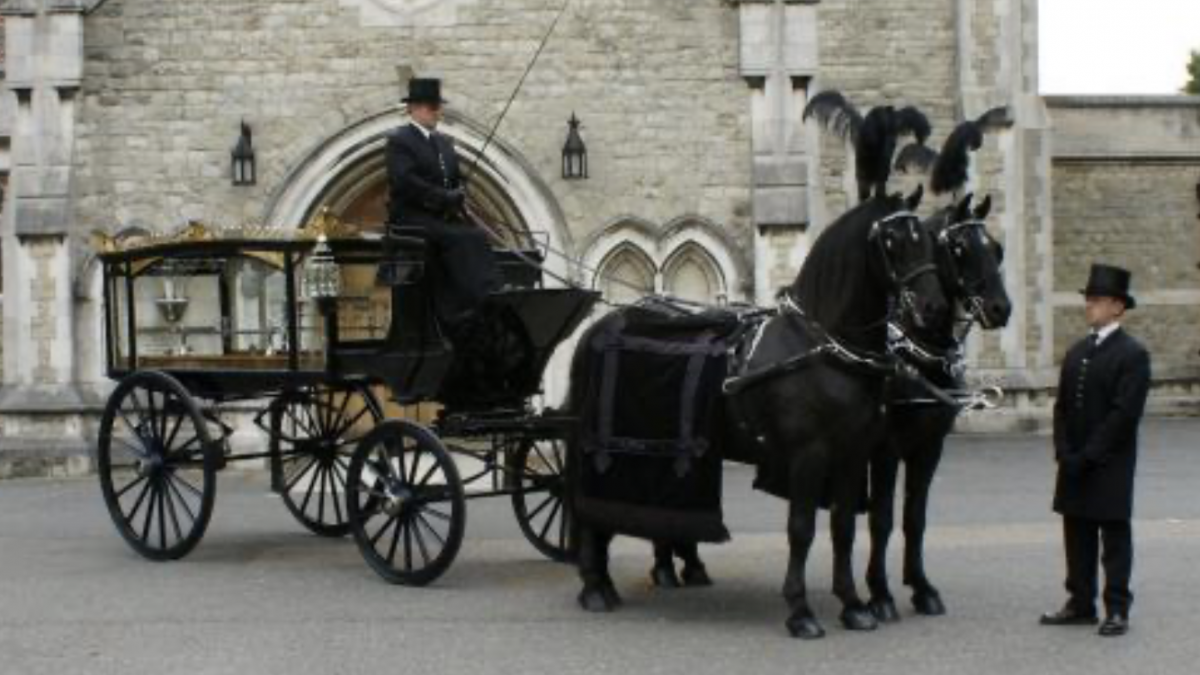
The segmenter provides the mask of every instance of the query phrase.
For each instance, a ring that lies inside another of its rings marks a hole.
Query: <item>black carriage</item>
[[[466,500],[509,495],[522,531],[540,552],[557,561],[565,558],[568,520],[563,497],[564,440],[573,420],[533,405],[551,354],[587,316],[598,296],[586,290],[543,287],[537,247],[497,251],[507,284],[488,299],[476,345],[455,351],[437,320],[425,282],[426,245],[419,236],[382,239],[359,234],[326,217],[290,234],[268,229],[211,231],[198,224],[173,237],[101,241],[107,372],[118,383],[105,408],[99,430],[98,469],[104,500],[121,536],[141,555],[158,561],[185,556],[204,535],[214,503],[217,473],[232,461],[267,460],[273,489],[299,523],[320,536],[352,534],[369,565],[389,582],[423,585],[443,574],[456,556],[464,533]],[[266,446],[247,449],[233,439],[236,420],[248,418],[266,433]]]

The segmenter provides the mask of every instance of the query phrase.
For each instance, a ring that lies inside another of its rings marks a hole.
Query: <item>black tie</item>
[[[1087,353],[1090,357],[1097,349],[1099,342],[1099,334],[1096,332],[1091,332],[1088,337],[1088,342]]]

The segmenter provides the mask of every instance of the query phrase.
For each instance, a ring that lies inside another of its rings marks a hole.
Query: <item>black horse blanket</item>
[[[648,538],[720,542],[730,538],[722,518],[721,497],[723,403],[721,393],[731,343],[741,326],[735,314],[714,309],[698,315],[652,305],[632,307],[605,317],[583,339],[573,373],[581,418],[577,457],[580,489],[574,500],[577,518],[616,533]]]

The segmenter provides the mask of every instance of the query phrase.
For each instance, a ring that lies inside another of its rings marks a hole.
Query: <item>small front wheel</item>
[[[465,502],[462,482],[451,455],[433,433],[420,425],[403,420],[390,420],[382,423],[364,437],[355,450],[349,465],[346,488],[351,532],[365,560],[380,576],[391,583],[420,586],[430,583],[446,571],[460,549],[465,527]]]

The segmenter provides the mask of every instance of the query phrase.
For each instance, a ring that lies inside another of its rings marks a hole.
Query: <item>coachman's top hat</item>
[[[448,102],[441,98],[441,80],[436,78],[411,78],[408,83],[408,95],[401,100],[405,103],[421,103],[444,104]]]
[[[1133,309],[1136,305],[1134,297],[1129,293],[1131,274],[1128,270],[1114,266],[1099,264],[1092,264],[1086,288],[1079,291],[1086,296],[1101,296],[1118,298],[1123,300],[1127,309]]]

